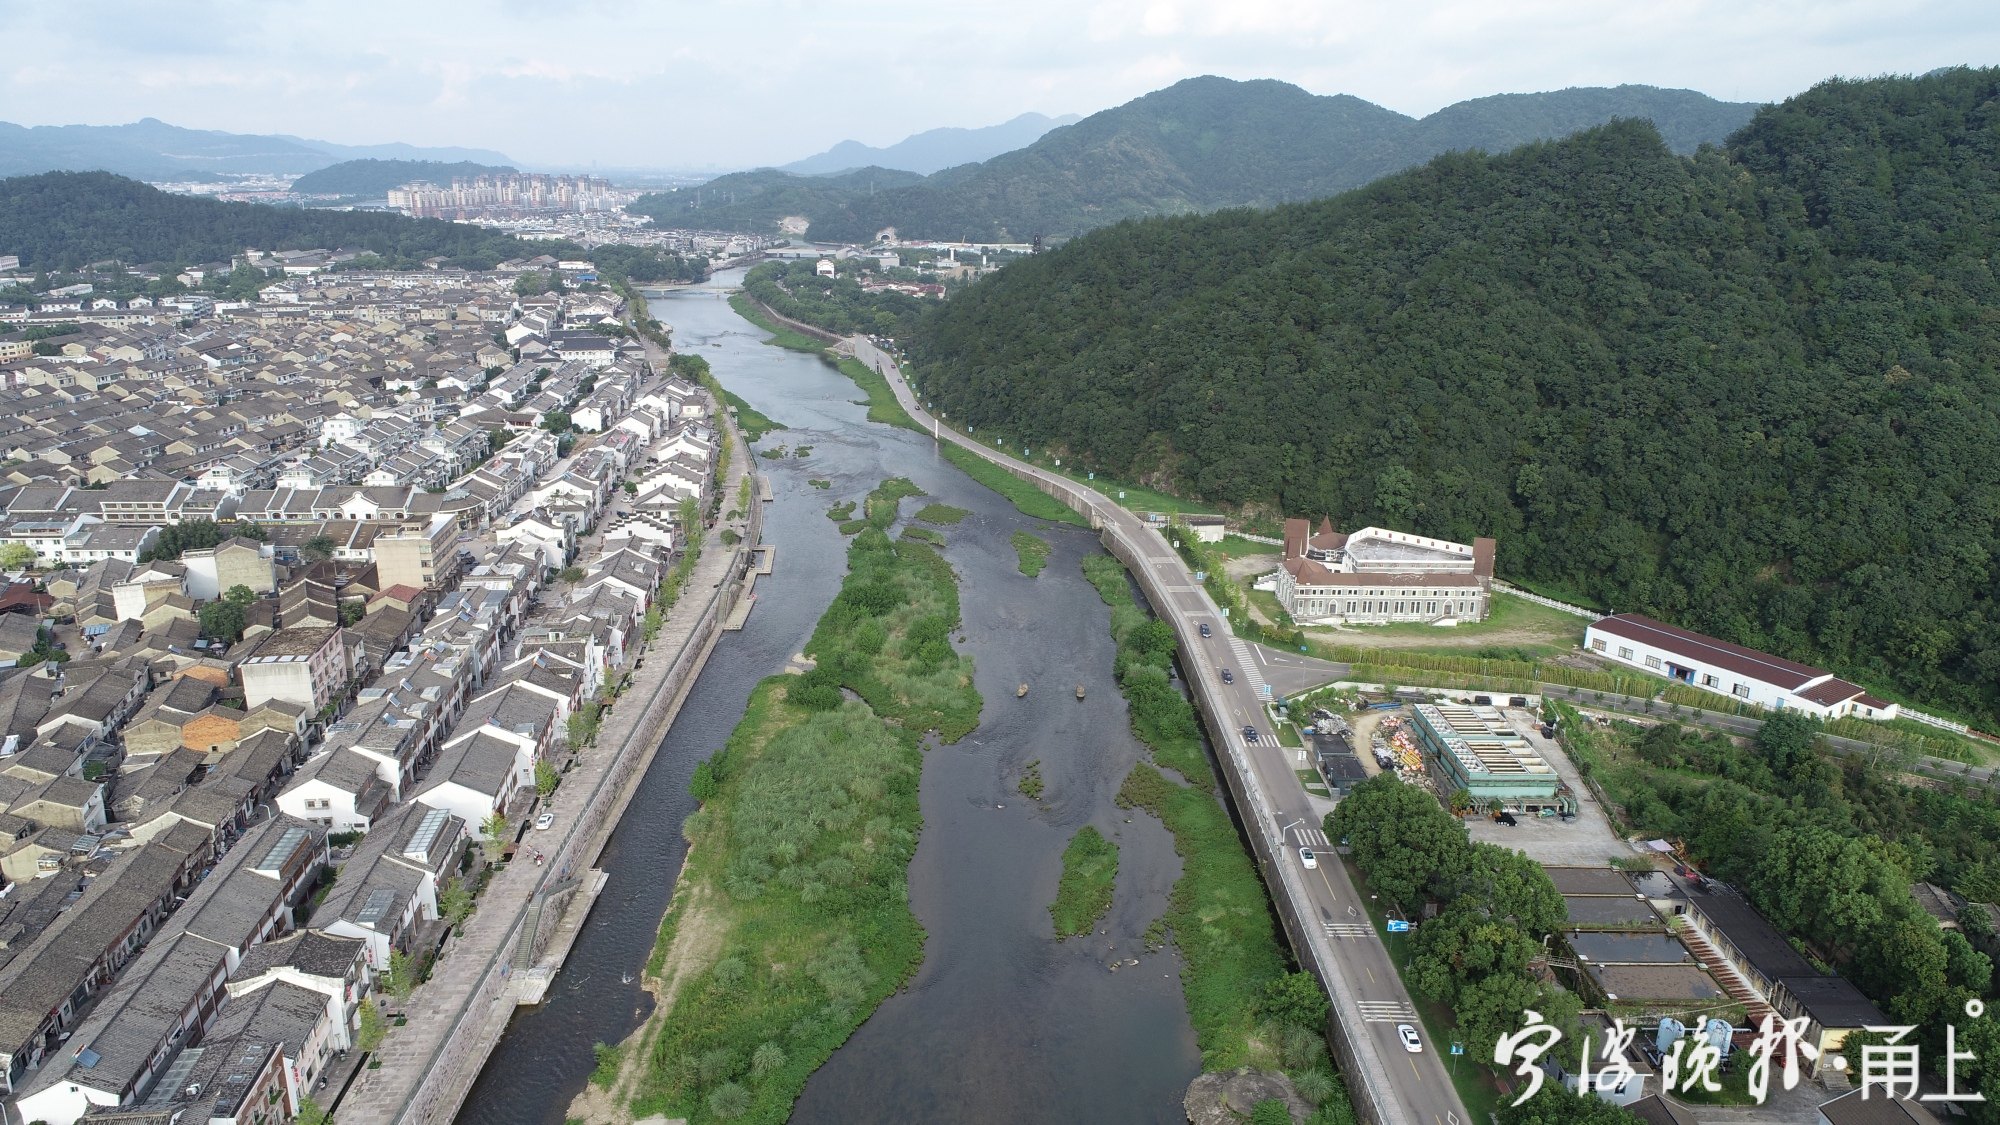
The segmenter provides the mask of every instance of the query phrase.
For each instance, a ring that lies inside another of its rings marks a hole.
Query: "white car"
[[[1301,846],[1299,850],[1299,856],[1303,867],[1308,870],[1316,869],[1317,865],[1316,855],[1311,848]]]
[[[534,825],[535,830],[545,831],[551,829],[555,821],[555,817],[553,811],[543,811],[535,818]]]
[[[1423,1048],[1417,1032],[1412,1025],[1406,1023],[1397,1025],[1397,1034],[1407,1052],[1414,1054],[1422,1052]]]

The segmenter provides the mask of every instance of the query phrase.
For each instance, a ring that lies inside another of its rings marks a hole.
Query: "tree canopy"
[[[1677,156],[1648,123],[1630,120],[1497,156],[1457,153],[1336,198],[1275,208],[1118,224],[999,271],[932,313],[910,343],[921,390],[953,419],[1092,468],[1228,506],[1399,527],[1460,540],[1496,535],[1503,574],[1832,668],[1849,677],[1985,721],[2000,713],[2000,387],[2000,283],[1992,266],[2000,235],[2000,133],[1990,125],[2000,70],[1958,68],[1924,77],[1829,82],[1759,114],[1724,147]]]

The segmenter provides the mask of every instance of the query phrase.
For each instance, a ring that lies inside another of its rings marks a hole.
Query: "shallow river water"
[[[776,550],[776,574],[759,579],[747,627],[720,640],[599,864],[611,877],[548,1001],[517,1016],[470,1095],[459,1122],[559,1124],[593,1066],[592,1044],[619,1041],[646,1017],[651,1001],[638,985],[685,850],[679,829],[693,805],[686,788],[693,766],[725,741],[756,682],[784,668],[839,588],[846,544],[825,509],[862,496],[884,477],[907,476],[929,495],[903,504],[906,514],[933,500],[969,510],[964,522],[944,528],[946,556],[959,574],[965,641],[985,703],[981,726],[959,744],[929,751],[920,789],[925,823],[909,878],[912,907],[928,933],[923,965],[811,1079],[792,1116],[798,1122],[1183,1122],[1179,1099],[1200,1067],[1172,952],[1145,953],[1142,933],[1161,912],[1180,866],[1169,835],[1151,818],[1117,809],[1112,797],[1139,753],[1113,680],[1108,612],[1080,572],[1080,558],[1101,549],[1089,531],[1030,519],[939,457],[926,436],[866,421],[859,389],[819,357],[775,349],[722,299],[739,272],[652,302],[653,314],[673,329],[677,348],[703,354],[724,386],[789,428],[766,435],[759,448],[811,446],[809,456],[757,461],[773,483],[762,535]],[[1056,943],[1048,914],[1068,837],[1092,823],[1122,847],[1114,905],[1096,934]],[[1010,538],[1017,529],[1040,533],[1055,549],[1038,579],[1020,575]],[[1039,803],[1016,791],[1022,767],[1038,759],[1046,788]]]

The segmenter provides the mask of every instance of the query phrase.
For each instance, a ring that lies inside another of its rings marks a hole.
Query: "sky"
[[[1196,75],[1281,79],[1319,94],[1351,94],[1414,116],[1486,94],[1634,83],[1695,89],[1725,100],[1777,101],[1828,77],[1920,72],[1952,64],[2000,64],[2000,21],[1990,0],[722,0],[414,0],[279,4],[233,0],[8,2],[0,6],[0,120],[23,124],[118,124],[152,116],[182,126],[248,133],[284,133],[349,144],[402,142],[497,149],[530,167],[721,169],[790,162],[850,138],[881,146],[930,127],[992,125],[1027,111],[1089,114]]]

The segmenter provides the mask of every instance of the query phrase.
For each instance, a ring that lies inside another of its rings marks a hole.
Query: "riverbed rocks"
[[[1191,1084],[1184,1099],[1184,1107],[1191,1125],[1237,1125],[1246,1120],[1259,1102],[1276,1099],[1285,1102],[1293,1122],[1303,1124],[1311,1115],[1315,1108],[1296,1092],[1287,1076],[1279,1072],[1243,1068],[1230,1072],[1208,1073],[1199,1076]]]

